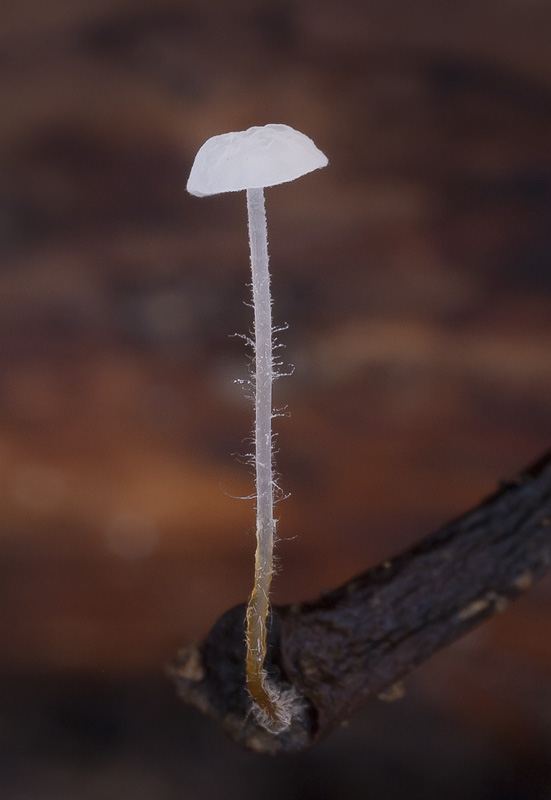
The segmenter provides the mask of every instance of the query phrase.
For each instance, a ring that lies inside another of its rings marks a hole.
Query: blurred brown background
[[[248,597],[254,546],[253,510],[251,470],[244,462],[252,420],[250,401],[235,380],[248,377],[245,345],[235,334],[250,330],[245,198],[242,193],[197,200],[184,187],[195,152],[208,136],[268,122],[284,122],[310,135],[331,160],[329,168],[266,192],[277,324],[288,323],[282,357],[295,373],[277,384],[277,403],[291,414],[277,422],[282,501],[276,603],[305,599],[390,555],[466,509],[549,446],[551,435],[551,8],[545,0],[400,0],[176,2],[169,0],[4,0],[0,14],[0,357],[1,797],[20,800],[270,797],[303,798],[551,798],[551,583],[548,577],[504,614],[432,660],[408,680],[406,700],[391,707],[373,703],[346,729],[308,754],[275,762],[240,752],[209,723],[178,704],[161,668],[188,639],[201,638],[224,610]]]

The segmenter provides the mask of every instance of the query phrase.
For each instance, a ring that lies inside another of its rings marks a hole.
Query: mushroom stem
[[[273,512],[272,415],[272,393],[273,371],[271,301],[268,259],[267,228],[263,188],[252,188],[247,190],[248,225],[251,256],[252,284],[254,313],[255,384],[255,430],[254,434],[256,485],[256,532],[257,542],[254,587],[247,607],[247,685],[253,701],[273,725],[277,717],[277,692],[267,685],[267,678],[264,668],[266,652],[266,624],[269,608],[269,594],[273,571],[273,552],[275,528]]]

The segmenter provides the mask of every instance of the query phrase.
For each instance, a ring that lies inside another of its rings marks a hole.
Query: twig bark
[[[290,729],[275,735],[258,726],[249,711],[249,701],[245,686],[245,604],[235,607],[221,617],[201,645],[186,648],[169,668],[182,698],[218,720],[236,741],[254,750],[271,753],[299,751],[311,745],[347,719],[367,698],[385,691],[432,654],[498,612],[504,611],[509,602],[532,585],[551,564],[551,451],[517,477],[502,484],[501,488],[478,506],[398,556],[362,574],[316,600],[272,609],[266,667],[273,680],[295,690],[301,702]]]

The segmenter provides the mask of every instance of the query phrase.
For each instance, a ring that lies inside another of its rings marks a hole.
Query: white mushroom
[[[286,125],[271,124],[216,136],[207,140],[197,153],[186,189],[197,197],[227,192],[246,190],[254,308],[255,394],[255,426],[256,522],[257,543],[254,586],[247,609],[247,683],[257,720],[270,731],[279,732],[290,726],[295,698],[273,686],[267,678],[264,668],[266,649],[266,622],[269,609],[269,593],[273,570],[273,552],[275,525],[273,514],[274,494],[272,436],[272,384],[274,375],[273,364],[271,303],[264,188],[287,182],[327,165],[328,160],[309,137]]]

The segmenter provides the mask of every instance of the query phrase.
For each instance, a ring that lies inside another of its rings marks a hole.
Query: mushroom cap
[[[327,165],[328,160],[309,137],[284,124],[269,124],[261,127],[257,126],[244,131],[227,133],[209,138],[198,151],[193,164],[187,185],[188,192],[197,196],[204,196],[253,188],[262,188],[287,182]]]

